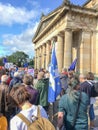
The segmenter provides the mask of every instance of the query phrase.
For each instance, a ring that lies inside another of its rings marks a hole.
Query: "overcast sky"
[[[47,14],[56,8],[61,5],[63,0],[0,0],[0,57],[12,54],[14,52],[19,51],[23,51],[31,57],[35,56],[34,55],[34,46],[32,42],[32,39],[37,27],[40,20],[40,17],[43,11],[45,15],[46,14]],[[72,3],[79,5],[83,4],[86,0],[71,0]]]

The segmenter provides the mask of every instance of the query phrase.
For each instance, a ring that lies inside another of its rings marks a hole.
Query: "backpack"
[[[90,83],[92,87],[91,92],[91,96],[93,97],[97,97],[98,95],[98,81],[94,80],[91,80],[87,82]]]
[[[22,114],[20,113],[16,115],[24,121],[22,122],[25,122],[27,126],[27,130],[55,130],[55,128],[51,122],[47,119],[43,117],[41,117],[40,112],[39,106],[37,109],[37,117],[35,117],[35,119],[32,123]]]
[[[6,117],[1,115],[0,118],[0,130],[7,130],[8,126],[7,118]]]

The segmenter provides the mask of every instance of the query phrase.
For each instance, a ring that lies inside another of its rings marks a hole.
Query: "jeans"
[[[90,121],[93,121],[95,118],[95,116],[93,104],[91,104],[89,109],[89,113]]]

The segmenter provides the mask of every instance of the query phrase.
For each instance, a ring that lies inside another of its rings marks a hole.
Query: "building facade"
[[[64,2],[62,5],[46,16],[42,15],[39,25],[35,34],[32,41],[35,45],[35,68],[45,68],[47,69],[50,62],[52,44],[54,40],[56,45],[56,53],[59,71],[64,67],[68,68],[71,64],[74,59],[77,58],[77,63],[76,70],[80,72],[80,73],[84,72],[91,71],[96,74],[98,74],[98,57],[97,59],[98,53],[98,8],[98,0],[88,0],[83,7],[72,5],[69,3]]]

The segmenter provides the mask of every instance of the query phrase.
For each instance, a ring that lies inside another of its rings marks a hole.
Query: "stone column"
[[[46,44],[46,69],[48,69],[49,62],[50,58],[49,60],[50,56],[50,42],[49,40]]]
[[[91,72],[96,73],[96,71],[98,75],[98,64],[96,64],[96,58],[98,55],[96,55],[96,48],[98,50],[98,47],[96,47],[96,32],[94,31],[95,32],[91,32]],[[97,65],[97,66],[96,67],[96,65]],[[97,52],[98,52],[98,51],[97,51]]]
[[[42,68],[42,52],[41,54],[42,50],[42,46],[40,46],[39,51],[39,69]]]
[[[37,66],[37,48],[35,51],[35,56],[34,67],[36,70]]]
[[[52,43],[53,45],[52,41],[52,39],[49,44],[50,49],[49,50],[49,65],[51,61],[52,48]]]
[[[63,40],[64,36],[63,38],[64,35],[61,33],[60,32],[57,36],[57,40],[56,51],[56,55],[57,57],[58,69],[60,73],[63,67],[63,59],[64,57],[63,58],[64,51],[63,47],[64,49],[64,43],[63,45],[64,39]]]
[[[96,42],[95,43],[96,43],[96,51],[95,52],[96,52],[96,73],[98,77],[98,57],[97,57],[98,56],[98,29],[97,29],[97,32],[96,32]],[[97,27],[98,28],[98,27]]]
[[[46,68],[45,64],[46,60],[46,45],[44,43],[43,48],[43,68]]]
[[[43,53],[43,46],[41,46],[40,52],[41,58],[40,65],[41,67],[39,68],[43,68],[43,56],[44,58]]]
[[[64,67],[66,67],[68,69],[72,62],[72,30],[70,28],[66,28],[65,31],[64,45]]]
[[[40,66],[40,48],[38,48],[37,51],[37,67],[39,70]]]
[[[76,47],[73,47],[72,50],[72,61],[74,61],[76,59],[77,55],[77,51]]]
[[[79,62],[78,66],[79,64],[79,69],[80,73],[83,73],[83,50],[84,46],[83,35],[83,31],[81,34],[81,40],[79,46]]]
[[[83,72],[85,73],[91,71],[91,36],[90,32],[84,31],[82,33],[82,41],[80,45],[80,73],[84,73]]]
[[[36,50],[36,67],[38,70],[38,47]]]

